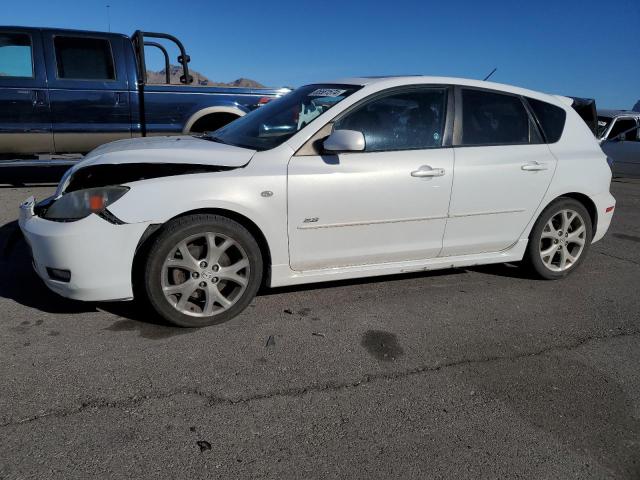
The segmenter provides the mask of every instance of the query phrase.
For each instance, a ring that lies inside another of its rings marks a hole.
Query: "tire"
[[[263,263],[259,246],[251,234],[240,224],[223,216],[208,214],[193,214],[170,221],[163,229],[150,246],[143,273],[143,289],[150,304],[157,313],[172,324],[183,327],[201,327],[223,323],[233,318],[244,310],[255,296],[262,281]]]
[[[561,197],[547,206],[535,223],[530,235],[524,259],[527,264],[535,275],[543,279],[554,280],[565,277],[577,268],[584,260],[590,247],[592,236],[592,224],[590,216],[583,204],[573,198]]]

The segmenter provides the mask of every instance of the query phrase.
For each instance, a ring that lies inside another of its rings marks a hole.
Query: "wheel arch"
[[[183,127],[183,133],[186,134],[190,133],[194,125],[200,120],[222,114],[227,114],[236,115],[238,118],[244,116],[247,112],[236,106],[213,106],[201,109],[191,115]]]
[[[260,282],[265,285],[271,273],[271,268],[272,260],[271,249],[265,236],[262,230],[253,220],[242,214],[229,209],[219,208],[199,208],[183,212],[168,219],[163,223],[151,224],[144,233],[138,243],[134,258],[132,272],[132,280],[134,287],[139,277],[140,269],[144,267],[144,261],[148,252],[148,247],[156,236],[162,231],[162,227],[171,221],[186,216],[196,214],[212,214],[225,217],[237,222],[248,230],[257,242],[259,247],[263,262],[263,277]]]
[[[557,196],[550,200],[541,211],[542,212],[550,205],[554,202],[562,198],[571,198],[581,203],[585,208],[589,214],[592,225],[592,235],[595,236],[597,227],[598,217],[597,208],[594,202],[588,195],[578,192],[567,192]]]

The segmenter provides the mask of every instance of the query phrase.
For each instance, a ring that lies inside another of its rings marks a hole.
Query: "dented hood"
[[[122,140],[103,145],[93,150],[82,160],[66,172],[57,188],[56,197],[65,192],[85,188],[126,183],[158,177],[227,170],[246,166],[257,151],[223,144],[202,138],[187,136],[177,137],[151,137]]]
[[[188,136],[177,136],[173,137],[150,137],[121,140],[105,144],[91,151],[77,166],[82,167],[99,164],[148,163],[161,163],[207,165],[230,167],[240,167],[246,165],[255,153],[255,150],[246,149],[215,142],[207,139]]]

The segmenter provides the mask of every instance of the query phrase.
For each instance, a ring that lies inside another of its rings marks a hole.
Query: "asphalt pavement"
[[[31,174],[0,171],[0,479],[47,478],[265,478],[582,479],[640,479],[640,179],[618,177],[611,185],[618,202],[612,226],[606,238],[593,246],[583,266],[565,281],[535,281],[515,265],[496,265],[263,291],[245,313],[225,324],[203,329],[176,329],[163,324],[151,314],[130,303],[88,304],[63,299],[48,291],[31,270],[27,249],[16,229],[17,205],[31,193],[41,198],[51,193],[60,171]]]

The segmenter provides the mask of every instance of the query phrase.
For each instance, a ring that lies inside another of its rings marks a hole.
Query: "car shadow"
[[[95,305],[66,299],[56,294],[48,289],[33,270],[29,249],[20,230],[17,220],[0,227],[0,297],[11,299],[19,304],[49,313],[78,313],[96,311]]]
[[[496,264],[480,265],[472,267],[467,267],[466,270],[484,274],[502,277],[522,279],[525,280],[542,280],[532,275],[530,271],[521,264],[511,263],[503,263],[501,264]]]

